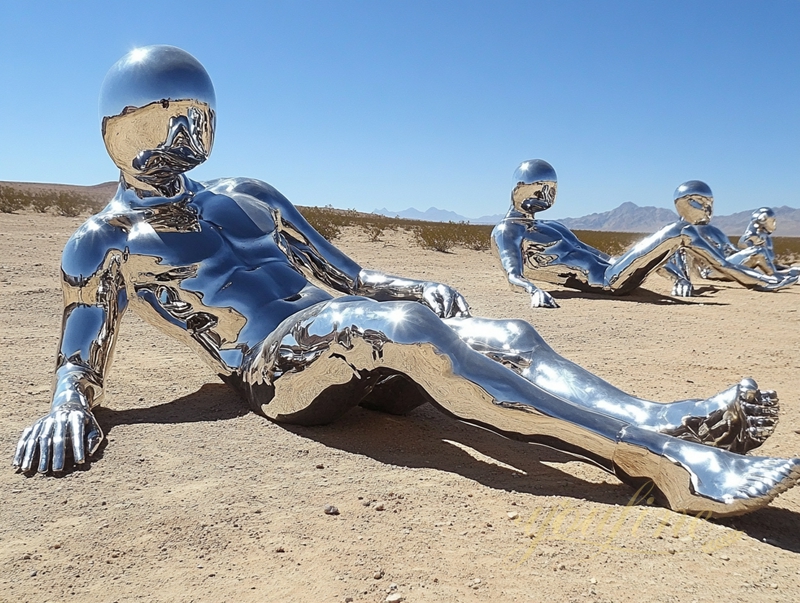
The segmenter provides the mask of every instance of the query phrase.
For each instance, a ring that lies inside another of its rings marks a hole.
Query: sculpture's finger
[[[471,316],[470,315],[469,305],[464,296],[458,293],[456,298],[456,302],[459,310],[458,316],[465,317]]]
[[[758,404],[753,404],[743,403],[743,409],[747,415],[754,416],[776,416],[780,413],[777,408],[773,406]]]
[[[438,287],[442,306],[442,312],[441,316],[444,318],[448,318],[452,316],[454,301],[454,296],[451,290],[445,286]]]
[[[28,435],[33,431],[33,426],[28,426],[23,432],[18,442],[12,464],[13,467],[19,469],[21,465],[23,460],[23,455],[26,447]]]
[[[761,393],[761,400],[762,404],[772,406],[776,405],[778,402],[778,396],[775,390],[763,390]]]
[[[53,440],[53,447],[52,470],[55,472],[60,472],[64,470],[65,462],[65,439],[67,428],[67,424],[65,418],[61,417],[55,424]]]
[[[44,421],[38,437],[39,457],[39,462],[37,471],[40,473],[48,473],[51,455],[52,439],[54,424],[55,420],[52,416],[48,416]]]
[[[93,417],[89,424],[89,428],[86,434],[87,456],[92,456],[98,449],[104,437],[102,430],[94,418]]]
[[[38,436],[41,429],[42,423],[41,421],[37,421],[34,425],[32,430],[27,439],[25,451],[21,467],[23,472],[29,472],[32,467],[38,441]]]
[[[71,438],[73,452],[73,456],[75,464],[82,464],[85,462],[84,425],[84,418],[82,413],[74,412],[69,414],[69,427]]]
[[[437,299],[435,293],[431,291],[427,291],[423,294],[423,298],[428,306],[432,310],[439,316],[443,316],[443,309],[441,303]]]
[[[774,428],[768,428],[750,427],[747,431],[751,438],[758,441],[762,441],[766,439],[772,435],[774,431]]]

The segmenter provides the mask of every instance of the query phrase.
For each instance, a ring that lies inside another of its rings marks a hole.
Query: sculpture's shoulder
[[[65,245],[62,255],[62,269],[66,275],[81,276],[87,276],[94,273],[105,261],[110,252],[117,251],[122,253],[126,249],[130,229],[137,219],[134,213],[129,210],[114,206],[113,202],[102,211],[90,217],[74,232]]]
[[[563,240],[574,242],[578,239],[569,228],[560,222],[553,220],[544,220],[538,219],[536,220],[531,220],[526,233],[526,239],[546,244],[556,243]]]
[[[717,246],[723,249],[728,248],[732,248],[733,246],[728,236],[721,230],[715,226],[708,224],[700,227],[700,231],[703,237]]]
[[[534,227],[536,220],[529,215],[526,215],[516,210],[512,207],[507,213],[493,229],[492,236],[496,238],[511,238],[523,236],[526,231]]]
[[[276,189],[271,185],[258,179],[244,178],[222,178],[202,183],[206,190],[215,194],[242,197],[248,197],[271,206],[280,207],[286,205],[291,205],[290,201]]]

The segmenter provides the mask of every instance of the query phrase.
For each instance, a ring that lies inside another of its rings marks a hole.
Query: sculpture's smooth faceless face
[[[677,213],[682,218],[691,224],[698,225],[704,225],[710,222],[713,211],[713,195],[709,186],[701,181],[694,180],[683,183],[676,190],[674,196],[674,201]]]
[[[758,225],[760,229],[764,230],[766,233],[771,234],[776,230],[777,222],[774,212],[771,208],[760,208],[754,212],[752,216],[753,221]]]
[[[532,214],[536,212],[545,210],[552,206],[555,201],[557,190],[557,179],[555,171],[550,164],[543,160],[535,159],[521,163],[514,174],[515,185],[511,197],[512,203],[516,210],[528,214]]]
[[[557,189],[557,183],[553,181],[539,181],[531,183],[518,182],[512,193],[512,203],[517,210],[522,212],[531,214],[536,212],[545,210],[552,206],[555,201]]]
[[[213,146],[215,122],[215,93],[208,74],[199,62],[183,50],[169,46],[149,46],[132,51],[113,66],[104,80],[100,103],[103,139],[110,157],[120,169],[126,182],[140,192],[169,196],[179,191],[179,175],[207,160]]]

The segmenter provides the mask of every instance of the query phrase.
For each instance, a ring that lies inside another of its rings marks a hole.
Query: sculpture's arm
[[[688,261],[684,249],[682,248],[673,254],[669,261],[663,267],[663,269],[673,281],[672,295],[679,297],[691,297],[693,292],[693,285],[690,280]]]
[[[531,295],[531,307],[537,307],[558,308],[559,306],[549,293],[541,289],[524,277],[524,262],[522,254],[522,248],[523,238],[526,233],[525,227],[520,223],[503,220],[494,228],[491,235],[492,245],[507,276],[508,281],[511,287],[521,289]]]
[[[84,239],[78,232],[67,244],[62,261],[62,285],[64,305],[61,340],[59,344],[50,412],[24,431],[16,449],[13,465],[23,471],[37,470],[43,474],[51,470],[58,472],[65,468],[67,454],[71,449],[73,462],[81,465],[100,445],[103,435],[91,411],[102,400],[105,381],[112,359],[118,328],[128,302],[121,269],[123,252],[112,249],[102,249],[102,233],[89,234],[90,240]],[[33,466],[38,455],[38,465]]]
[[[278,245],[292,261],[294,265],[308,276],[315,278],[341,292],[368,297],[380,301],[409,300],[422,302],[443,318],[469,315],[469,307],[464,297],[453,288],[437,282],[416,280],[389,275],[378,271],[363,269],[354,261],[319,234],[290,202],[282,198],[276,203],[271,204],[272,215],[277,227],[276,233]]]

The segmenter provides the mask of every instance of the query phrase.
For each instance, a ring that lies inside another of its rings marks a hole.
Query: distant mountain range
[[[626,202],[612,210],[575,218],[563,218],[558,221],[574,230],[585,230],[650,233],[678,219],[677,214],[671,210],[649,206],[641,207],[631,202]],[[395,217],[420,220],[438,221],[469,222],[473,224],[496,224],[505,214],[486,216],[474,219],[463,216],[454,212],[431,207],[424,212],[412,208],[394,213],[384,208],[374,210],[372,213]],[[778,225],[775,235],[780,236],[800,236],[800,209],[782,206],[775,209]],[[741,235],[749,221],[752,210],[726,215],[713,216],[711,223],[728,235]],[[547,220],[546,212],[539,215]]]

